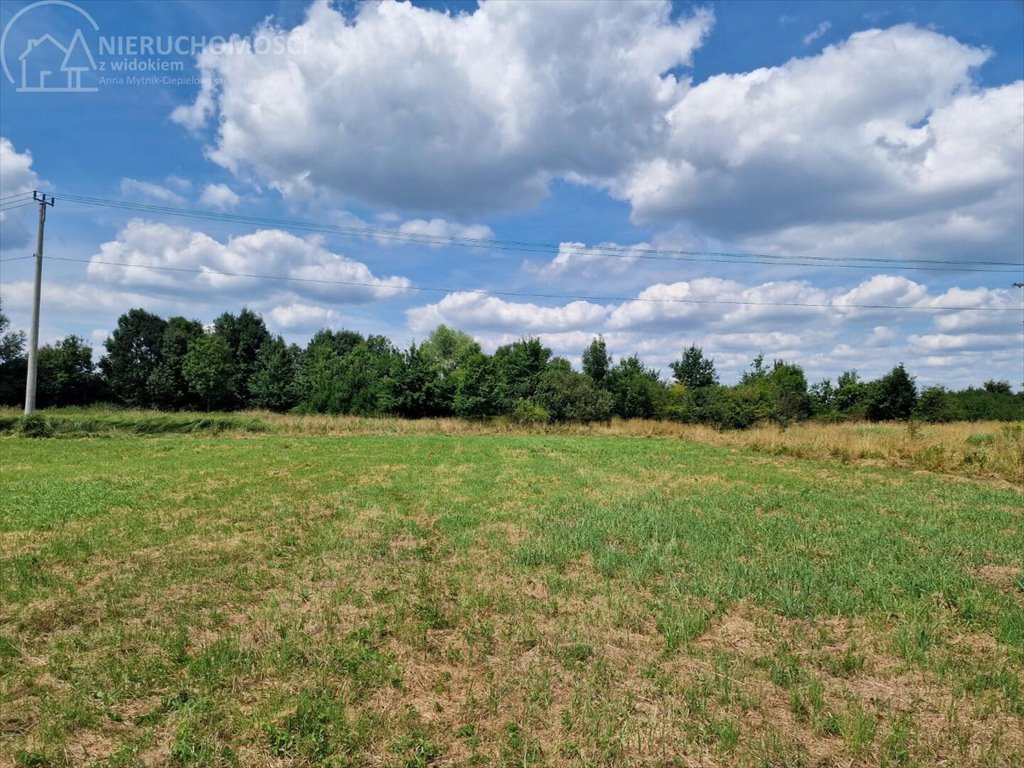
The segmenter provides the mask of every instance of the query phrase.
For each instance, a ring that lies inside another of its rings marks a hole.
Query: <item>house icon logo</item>
[[[15,86],[17,92],[36,93],[75,93],[96,92],[98,88],[83,83],[83,74],[97,71],[97,65],[80,25],[83,19],[94,31],[98,31],[98,25],[90,15],[78,6],[65,0],[40,0],[25,7],[12,17],[5,27],[0,38],[0,59],[5,76]],[[28,13],[47,6],[68,7],[82,18],[72,17],[78,25],[69,36],[49,32],[14,43],[20,50],[9,55],[17,60],[13,73],[9,62],[8,46],[12,43],[11,32]]]

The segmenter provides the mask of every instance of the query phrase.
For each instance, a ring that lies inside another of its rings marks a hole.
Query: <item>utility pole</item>
[[[43,257],[44,232],[47,206],[53,207],[54,203],[54,197],[33,190],[33,199],[39,203],[38,223],[35,259],[35,270],[33,304],[29,343],[28,364],[24,412],[26,416],[31,415],[35,409],[37,381],[39,320],[40,308],[42,263]]]

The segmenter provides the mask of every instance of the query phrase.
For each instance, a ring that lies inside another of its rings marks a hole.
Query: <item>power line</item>
[[[509,250],[521,250],[557,253],[563,248],[562,244],[490,239],[425,233],[413,233],[369,227],[357,227],[213,212],[123,201],[117,201],[73,195],[64,195],[67,199],[89,204],[197,218],[307,229],[368,237],[434,244],[463,245],[481,248],[488,247]],[[599,245],[600,246],[569,248],[579,252],[624,255],[630,258],[683,256],[692,257],[714,256],[738,258],[785,259],[803,259],[827,261],[844,261],[842,257],[810,256],[798,257],[775,254],[658,249],[629,246]],[[1015,262],[989,262],[929,260],[908,260],[916,263],[939,264],[962,264],[998,266],[1016,266]],[[901,261],[887,258],[857,257],[853,260],[885,263]]]
[[[876,309],[918,311],[970,311],[1003,312],[1024,311],[1024,307],[1017,308],[944,306],[918,306],[871,304],[843,304],[800,302],[766,302],[738,300],[597,296],[474,289],[363,282],[248,273],[225,272],[215,270],[126,263],[96,259],[83,259],[51,256],[50,259],[71,262],[205,275],[257,279],[394,290],[445,293],[468,293],[491,296],[592,301],[666,303],[820,308],[837,309]]]
[[[29,195],[29,192],[20,192],[16,193],[10,194],[0,197],[0,204],[8,200]]]
[[[0,212],[6,212],[29,206],[34,205],[34,201],[30,199],[24,202],[20,202],[10,205],[6,205],[0,206]]]
[[[446,245],[510,251],[556,254],[567,252],[605,258],[639,259],[812,267],[834,267],[858,269],[878,269],[881,265],[894,270],[954,271],[996,273],[1016,272],[1019,270],[985,269],[977,267],[1024,267],[1015,262],[924,259],[900,259],[876,257],[798,256],[776,254],[662,249],[626,246],[605,245],[573,247],[562,244],[415,233],[369,227],[359,227],[190,209],[69,194],[62,194],[63,199],[87,205],[213,221],[240,223],[261,226],[433,245]]]
[[[14,257],[4,258],[0,259],[0,263],[12,262],[34,258],[31,254],[27,256]]]

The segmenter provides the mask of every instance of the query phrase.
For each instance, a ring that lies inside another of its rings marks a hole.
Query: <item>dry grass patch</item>
[[[84,441],[62,465],[30,456],[36,474],[0,472],[25,532],[40,532],[39,547],[0,553],[7,579],[0,608],[0,762],[60,766],[324,766],[450,766],[889,765],[1011,766],[1023,760],[1020,650],[1012,596],[988,584],[1020,576],[977,563],[1012,563],[1020,536],[1017,496],[1001,487],[833,465],[825,486],[816,466],[671,440],[587,439],[552,435],[330,439],[278,435],[243,441],[228,437]],[[137,464],[130,492],[68,520],[62,512],[80,504],[78,486],[95,482],[125,453]],[[236,481],[205,487],[199,469],[236,473]],[[55,443],[18,441],[15,450],[42,454]]]
[[[802,423],[786,427],[763,425],[746,430],[722,431],[707,426],[638,420],[614,420],[610,424],[535,426],[519,426],[508,423],[484,423],[447,419],[408,421],[396,419],[330,416],[286,416],[259,414],[277,429],[289,434],[362,435],[435,435],[464,436],[534,434],[563,435],[624,436],[642,438],[674,438],[797,458],[859,462],[876,466],[892,466],[955,474],[960,473],[976,478],[1000,479],[1019,485],[1024,484],[1024,431],[1020,423],[985,422],[923,425],[842,423],[838,424]]]
[[[976,576],[981,580],[1004,589],[1012,589],[1022,574],[1022,568],[1012,565],[1003,565],[987,564],[977,569]]]

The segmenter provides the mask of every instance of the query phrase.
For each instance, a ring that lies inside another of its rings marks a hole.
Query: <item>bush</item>
[[[666,389],[665,384],[660,379],[657,370],[644,366],[637,355],[623,359],[611,370],[605,380],[608,391],[612,394],[614,414],[624,419],[643,418],[654,418],[661,409]]]
[[[48,419],[39,413],[34,413],[21,419],[18,425],[18,434],[25,437],[38,438],[52,437],[54,432],[52,425]]]
[[[958,420],[958,410],[949,392],[943,386],[932,386],[923,390],[917,403],[915,411],[915,415],[930,423],[946,423]]]
[[[658,418],[667,419],[673,421],[686,423],[695,421],[695,398],[685,386],[677,383],[672,385],[667,388],[663,401],[657,414]]]
[[[1024,391],[1015,394],[990,389],[969,387],[970,388],[949,394],[959,418],[969,421],[1016,421],[1024,419]]]
[[[550,416],[549,412],[539,405],[528,399],[517,401],[517,403],[509,417],[515,424],[526,425],[545,424],[550,421]]]
[[[596,386],[589,376],[559,367],[552,367],[541,376],[535,397],[537,405],[549,413],[551,421],[582,423],[597,421],[609,422],[612,414],[612,398],[610,394]]]
[[[757,384],[741,385],[732,388],[724,387],[706,389],[708,396],[705,403],[705,420],[720,429],[744,429],[770,419],[775,415],[771,394],[767,387]]]

